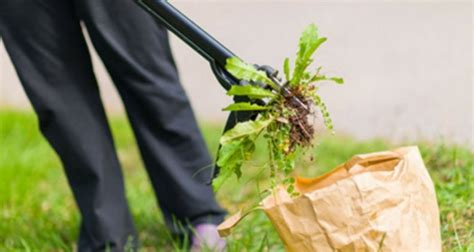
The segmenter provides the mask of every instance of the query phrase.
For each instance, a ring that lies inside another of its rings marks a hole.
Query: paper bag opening
[[[392,171],[398,164],[401,161],[402,157],[399,153],[386,151],[388,152],[380,152],[373,155],[357,155],[353,157],[347,162],[338,166],[334,169],[326,174],[313,178],[296,177],[295,188],[299,193],[304,193],[326,187],[340,180],[359,174],[367,172],[386,171]]]
[[[441,251],[439,213],[434,186],[430,178],[417,147],[407,147],[389,151],[357,155],[327,174],[312,179],[298,178],[294,185],[302,195],[291,198],[283,187],[276,187],[274,192],[261,202],[261,207],[274,226],[287,251]],[[238,213],[219,226],[221,234],[228,235],[230,231],[245,215]]]

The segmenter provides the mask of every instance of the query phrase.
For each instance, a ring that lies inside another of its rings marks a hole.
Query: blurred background
[[[297,175],[314,176],[325,172],[356,154],[385,150],[402,145],[417,144],[420,149],[434,183],[440,208],[440,217],[444,251],[474,251],[474,203],[471,193],[474,189],[473,31],[473,1],[412,0],[388,1],[364,0],[170,0],[181,10],[239,56],[249,62],[272,65],[281,69],[284,58],[296,54],[299,35],[308,24],[315,23],[328,41],[318,50],[314,67],[323,66],[323,73],[344,77],[346,84],[342,86],[322,83],[320,91],[331,113],[337,135],[322,137],[312,153],[317,159],[300,158]],[[0,40],[0,251],[74,251],[79,228],[79,215],[58,157],[39,133],[37,121],[3,45]],[[165,225],[158,209],[131,130],[125,118],[121,101],[102,63],[92,47],[90,47],[95,72],[98,78],[104,103],[109,113],[112,131],[125,178],[128,199],[144,251],[180,251]],[[207,62],[174,36],[170,38],[183,83],[201,123],[201,129],[211,154],[215,155],[224,120],[228,114],[220,110],[231,102],[212,74]],[[283,247],[271,224],[261,211],[248,217],[242,222],[228,241],[228,251],[283,251]],[[270,183],[268,175],[260,173],[263,151],[257,151],[253,161],[244,165],[242,178],[238,182],[234,177],[217,195],[219,202],[232,214],[260,198],[254,183],[256,172],[260,174],[256,183],[264,186]]]
[[[471,1],[293,1],[241,1],[233,0],[205,1],[178,1],[171,1],[181,10],[238,55],[249,62],[272,65],[280,69],[284,58],[295,55],[298,37],[305,26],[313,22],[318,26],[321,34],[329,39],[317,53],[316,64],[323,66],[323,72],[344,77],[346,86],[323,85],[321,91],[332,115],[337,132],[363,139],[381,137],[394,141],[441,140],[473,147],[473,58],[473,5]],[[231,102],[213,76],[208,63],[173,35],[172,46],[183,82],[198,117],[202,121],[222,121],[228,115],[220,109]],[[26,98],[10,61],[2,45],[0,45],[0,106],[30,109],[30,105]],[[112,83],[95,51],[92,55],[94,65],[101,87],[102,95],[108,111],[112,113],[121,113],[123,109]]]

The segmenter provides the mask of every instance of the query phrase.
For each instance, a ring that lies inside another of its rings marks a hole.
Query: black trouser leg
[[[168,41],[167,32],[131,0],[102,1],[94,0],[76,0],[80,16],[84,21],[93,43],[106,66],[123,99],[130,120],[144,161],[166,221],[171,228],[174,216],[180,222],[189,222],[196,224],[204,222],[219,223],[225,213],[216,203],[211,187],[205,184],[210,176],[211,160],[204,142],[198,128],[188,99],[180,83]]]
[[[7,50],[12,60],[26,92],[38,116],[41,131],[59,155],[61,159],[82,217],[79,247],[79,251],[96,251],[109,247],[112,251],[121,250],[127,240],[135,235],[135,231],[124,194],[123,180],[110,132],[101,102],[88,51],[83,37],[72,1],[60,0],[0,0],[0,31]]]

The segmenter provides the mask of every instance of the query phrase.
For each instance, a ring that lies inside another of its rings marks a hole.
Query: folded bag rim
[[[295,189],[303,194],[307,192],[321,189],[331,185],[338,181],[349,178],[349,177],[367,172],[387,171],[394,170],[405,155],[414,150],[418,151],[418,146],[408,146],[389,151],[374,152],[372,153],[355,155],[348,161],[338,166],[327,173],[313,178],[296,177],[295,184]],[[241,210],[229,217],[218,226],[218,232],[221,237],[226,237],[230,235],[233,228],[243,219],[249,214],[257,210],[264,210],[263,202],[269,199],[273,195],[270,195],[262,201],[260,206],[251,209],[245,212]],[[284,204],[284,201],[278,200],[280,204]],[[382,164],[381,166],[371,167],[371,166]],[[353,169],[357,167],[360,169]]]

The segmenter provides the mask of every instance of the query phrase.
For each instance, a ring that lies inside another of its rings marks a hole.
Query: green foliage
[[[292,78],[290,82],[291,85],[300,85],[301,81],[304,76],[306,72],[305,72],[307,68],[313,61],[312,57],[314,53],[319,47],[323,43],[327,40],[323,37],[321,38],[319,37],[317,28],[314,24],[310,24],[304,31],[301,36],[299,44],[299,49],[297,55],[296,61],[295,62],[295,66]]]
[[[290,71],[291,73],[290,64],[290,60],[289,58],[285,58],[284,65],[283,67],[286,80],[290,80],[291,78]]]
[[[234,103],[222,109],[224,111],[248,111],[263,110],[267,110],[271,108],[264,106],[247,102],[237,102],[239,103]]]
[[[240,86],[242,85],[233,85],[229,91],[228,90],[227,95],[232,96],[246,96],[252,99],[274,98],[276,97],[276,94],[270,91],[265,89],[258,86],[250,85]]]
[[[243,137],[255,136],[257,135],[264,129],[273,122],[273,119],[267,119],[263,120],[260,120],[241,122],[237,124],[231,129],[224,133],[220,139],[220,144],[223,145],[227,144],[231,142],[239,139]]]
[[[250,121],[238,123],[235,127],[227,131],[220,139],[221,147],[218,154],[217,165],[221,167],[219,175],[216,179],[213,180],[213,186],[214,190],[218,190],[226,180],[232,176],[232,174],[236,174],[239,179],[241,176],[241,172],[240,168],[245,160],[249,160],[255,150],[255,142],[261,131],[274,121],[271,118],[266,120]]]
[[[244,62],[236,57],[227,59],[226,65],[226,70],[239,80],[251,81],[254,82],[260,82],[272,86],[275,84],[269,79],[264,71],[257,70],[253,65]]]
[[[339,77],[328,77],[324,75],[317,75],[317,74],[313,76],[314,77],[310,79],[309,83],[311,83],[319,81],[332,81],[336,83],[337,84],[344,84],[344,82],[343,78]]]
[[[257,105],[251,102],[237,102],[223,109],[229,111],[247,111],[256,110],[261,114],[252,122],[240,123],[222,136],[221,141],[222,147],[219,152],[217,164],[221,167],[222,171],[214,183],[214,188],[217,188],[234,173],[240,178],[241,173],[240,166],[252,156],[258,136],[254,132],[263,132],[264,140],[268,149],[268,161],[266,166],[269,168],[273,186],[285,180],[290,193],[295,194],[294,189],[288,179],[295,167],[296,160],[311,145],[303,139],[312,138],[312,127],[309,134],[305,129],[306,115],[303,115],[304,119],[298,118],[302,111],[291,104],[291,99],[279,93],[268,90],[254,84],[266,84],[272,87],[276,86],[267,76],[265,72],[259,71],[252,65],[246,63],[237,58],[227,59],[226,69],[238,79],[249,81],[251,85],[241,86],[235,85],[226,93],[231,96],[246,96],[251,99],[261,99],[266,98],[270,99],[266,106]],[[320,74],[321,66],[314,74],[306,71],[313,61],[313,54],[327,38],[319,37],[317,27],[313,23],[305,29],[299,40],[298,50],[294,64],[293,73],[291,73],[290,58],[285,58],[283,65],[283,72],[293,97],[307,103],[311,103],[320,109],[325,124],[328,129],[333,130],[332,121],[325,104],[317,93],[317,88],[314,83],[322,81],[331,81],[337,84],[343,84],[343,79],[339,77],[330,77]],[[271,124],[268,118],[275,118]],[[228,141],[235,136],[239,136],[234,139]],[[274,87],[274,91],[279,89]]]
[[[217,165],[221,166],[219,177],[213,180],[213,186],[214,190],[218,190],[223,184],[226,180],[232,176],[232,174],[236,174],[237,178],[240,178],[242,174],[241,167],[244,161],[250,159],[252,154],[255,149],[254,136],[250,135],[231,141],[224,145],[222,147],[219,152],[219,156],[217,161]]]
[[[328,111],[326,105],[322,100],[319,95],[315,94],[314,94],[313,98],[316,106],[320,109],[322,117],[323,117],[324,123],[327,129],[328,128],[330,130],[334,129],[333,128],[332,120]]]

